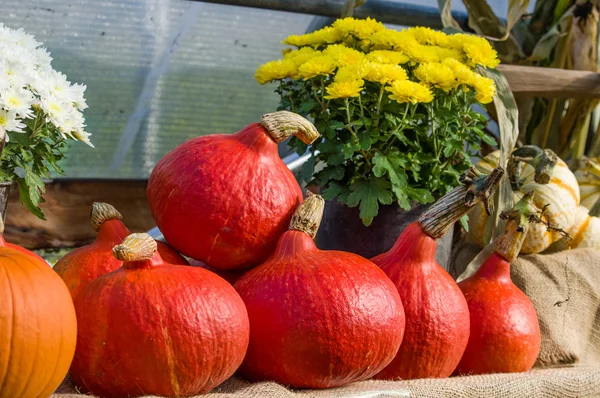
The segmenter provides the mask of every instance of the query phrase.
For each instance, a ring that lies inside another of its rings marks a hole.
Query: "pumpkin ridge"
[[[11,284],[7,268],[0,262],[0,267],[4,272],[6,279],[8,282],[9,291],[10,291],[8,296],[11,300],[12,315],[11,324],[11,328],[10,326],[11,332],[9,338],[11,342],[13,341],[12,336],[14,335],[15,313],[13,294],[14,291]],[[0,391],[3,391],[4,385],[7,380],[7,376],[10,369],[11,359],[10,355],[8,355],[8,359],[7,363],[6,372],[3,376],[0,383]],[[12,350],[12,343],[9,349]]]
[[[591,220],[591,218],[589,215],[586,220],[581,225],[576,235],[572,238],[572,242],[568,242],[571,247],[578,247],[582,240],[584,239],[585,233],[588,227]]]
[[[158,316],[159,323],[162,335],[164,340],[165,352],[167,363],[169,371],[169,378],[171,382],[171,386],[176,396],[180,395],[180,385],[175,372],[175,364],[173,352],[172,341],[169,334],[167,329],[164,324],[163,319],[163,312],[160,304],[156,304],[156,312]],[[156,286],[155,287],[155,291],[156,297],[160,297],[161,295]]]
[[[58,364],[60,361],[60,355],[58,355],[55,364],[53,368],[54,370],[45,385],[41,391],[37,396],[40,397],[46,395],[43,393],[51,394],[55,391],[45,391],[50,388],[53,390],[57,387],[50,386],[56,376],[57,369],[59,369]],[[64,326],[63,317],[62,311],[59,311],[60,323],[63,327],[61,328],[59,349],[58,352],[61,353],[63,352],[64,342]]]
[[[560,178],[556,177],[552,177],[550,183],[552,183],[560,187],[560,188],[569,192],[573,199],[576,203],[579,203],[578,196],[572,187],[564,183]]]

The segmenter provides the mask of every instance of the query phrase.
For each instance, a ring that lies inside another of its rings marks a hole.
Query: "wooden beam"
[[[7,241],[30,248],[71,247],[85,244],[93,240],[96,235],[89,222],[90,212],[92,203],[96,201],[110,203],[123,215],[125,223],[132,232],[142,232],[154,227],[155,223],[150,213],[145,194],[147,181],[143,180],[57,180],[47,184],[46,202],[40,206],[48,219],[44,221],[30,214],[28,210],[19,203],[18,189],[14,185],[10,191],[6,222],[5,237]]]
[[[511,90],[515,96],[533,96],[549,98],[600,98],[600,73],[581,71],[566,70],[554,68],[547,68],[513,65],[501,65],[498,66],[498,70],[504,74],[508,81]]]

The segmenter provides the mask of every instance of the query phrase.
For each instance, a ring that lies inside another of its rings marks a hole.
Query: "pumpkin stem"
[[[552,150],[548,149],[543,150],[537,146],[531,145],[527,145],[516,149],[512,153],[507,166],[510,181],[513,190],[516,191],[520,189],[522,182],[519,177],[521,173],[522,167],[521,162],[529,164],[535,169],[535,175],[534,179],[537,184],[547,184],[550,182],[554,168],[558,161],[558,156]]]
[[[300,204],[293,216],[290,223],[289,230],[297,230],[306,233],[314,239],[316,235],[321,222],[324,210],[324,200],[320,195],[314,194],[310,191],[307,191],[307,196],[301,205]]]
[[[109,220],[122,220],[123,218],[121,214],[111,205],[106,203],[98,202],[93,202],[90,218],[91,224],[94,230],[97,232],[99,231],[103,223]]]
[[[122,244],[118,245],[113,248],[113,255],[119,260],[126,262],[131,262],[147,260],[153,257],[154,254],[157,250],[157,243],[151,236],[145,233],[134,233],[125,238]]]
[[[307,145],[315,141],[320,135],[315,126],[305,118],[295,113],[287,111],[277,111],[279,112],[269,113],[262,116],[260,124],[265,128],[276,143],[284,141],[292,135],[295,136]]]
[[[495,191],[504,173],[503,167],[497,167],[488,175],[482,174],[473,166],[460,178],[461,184],[455,188],[436,202],[426,211],[419,217],[419,222],[424,232],[428,235],[435,239],[442,237],[454,223],[467,213],[476,205],[482,201],[487,212],[491,215],[492,209],[492,204],[489,200]]]
[[[541,222],[542,212],[533,202],[534,192],[530,192],[526,194],[515,204],[511,210],[504,211],[500,214],[500,218],[507,220],[503,233],[494,241],[494,252],[502,257],[510,263],[518,256],[527,233],[531,222]]]

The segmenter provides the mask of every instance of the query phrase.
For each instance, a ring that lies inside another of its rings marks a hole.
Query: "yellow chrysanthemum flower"
[[[358,80],[340,81],[335,81],[329,85],[326,89],[327,94],[329,94],[324,97],[327,99],[334,99],[355,97],[359,96],[364,84],[364,80],[356,79]]]
[[[404,42],[412,40],[412,41],[416,41],[413,35],[409,31],[405,30],[400,31],[392,30],[383,30],[373,34],[370,39],[373,45],[373,50],[401,50],[401,44]]]
[[[418,63],[425,63],[438,62],[440,61],[440,57],[436,49],[431,46],[422,45],[417,42],[416,39],[412,38],[398,43],[396,49],[400,50],[404,53],[412,60]]]
[[[269,82],[275,80],[298,76],[297,75],[297,68],[294,62],[284,59],[269,62],[260,66],[257,70],[255,74],[255,78],[261,85]]]
[[[321,55],[321,52],[315,50],[311,47],[302,47],[301,49],[295,50],[288,49],[284,51],[284,58],[293,62],[298,66],[304,63],[313,58]]]
[[[450,36],[449,37],[451,47],[463,51],[470,62],[475,65],[478,64],[484,66],[484,67],[495,68],[500,62],[498,58],[497,53],[491,45],[485,38],[473,35],[465,34],[455,34]]]
[[[434,48],[437,53],[440,60],[441,61],[445,60],[446,59],[454,59],[458,61],[460,61],[464,60],[464,54],[462,51],[452,48],[447,48],[436,46],[430,46],[430,48]]]
[[[323,52],[324,55],[327,55],[333,58],[337,65],[341,67],[356,64],[365,60],[365,55],[359,51],[345,46],[340,44],[335,44],[327,47]]]
[[[332,27],[338,31],[342,37],[351,35],[360,40],[366,39],[372,36],[376,32],[381,31],[386,29],[383,24],[373,19],[369,18],[363,20],[351,18],[338,19],[333,23]]]
[[[325,55],[321,55],[311,59],[299,66],[298,71],[300,76],[306,80],[320,75],[328,75],[332,73],[335,69],[336,65],[333,59],[329,56]]]
[[[449,91],[457,86],[457,82],[451,68],[439,62],[433,63],[424,63],[418,66],[414,71],[414,75],[422,82],[431,86],[440,88],[445,91]]]
[[[469,86],[473,86],[473,82],[480,76],[469,68],[469,67],[453,58],[447,58],[441,63],[451,69],[458,84],[464,84]]]
[[[434,30],[430,28],[424,27],[413,27],[408,29],[408,30],[420,44],[432,45],[444,47],[448,47],[450,45],[450,41],[447,34],[443,33],[444,32]]]
[[[368,73],[365,77],[366,80],[383,84],[388,84],[394,81],[405,80],[408,78],[405,70],[399,65],[383,64],[372,63]]]
[[[432,101],[434,97],[430,89],[418,83],[407,80],[398,81],[392,82],[391,86],[385,89],[390,92],[389,99],[395,100],[400,103],[404,103],[409,102],[414,104],[417,103],[428,103]]]
[[[484,104],[491,103],[496,92],[496,88],[495,84],[493,80],[479,75],[477,77],[473,82],[472,86],[477,91],[476,99],[480,102]]]
[[[335,76],[334,81],[339,82],[350,81],[363,79],[370,71],[371,63],[365,59],[364,60],[352,65],[346,66],[339,68]]]
[[[290,35],[282,43],[298,47],[309,46],[316,46],[324,44],[335,43],[341,41],[342,37],[338,31],[332,27],[328,26],[319,30],[309,33],[302,35]]]
[[[386,50],[377,50],[369,53],[366,56],[370,61],[382,64],[393,64],[395,65],[408,63],[409,59],[410,58],[401,52],[398,52]]]

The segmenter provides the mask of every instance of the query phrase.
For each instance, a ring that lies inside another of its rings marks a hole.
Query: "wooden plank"
[[[48,220],[44,221],[30,214],[26,208],[19,203],[18,191],[14,185],[10,192],[7,212],[6,227],[4,235],[7,241],[29,248],[39,248],[79,246],[93,240],[96,234],[90,225],[89,218],[92,203],[96,201],[109,203],[116,207],[121,213],[127,226],[134,232],[142,232],[154,227],[155,223],[151,216],[145,195],[147,181],[143,180],[57,180],[47,184],[46,202],[41,206]]]
[[[576,71],[553,68],[547,68],[513,65],[501,65],[497,67],[507,78],[509,85],[515,96],[535,96],[549,98],[600,98],[600,73],[585,71]]]

